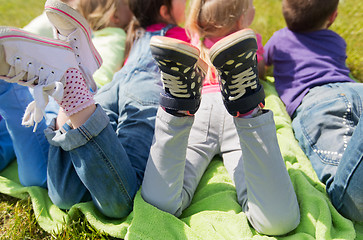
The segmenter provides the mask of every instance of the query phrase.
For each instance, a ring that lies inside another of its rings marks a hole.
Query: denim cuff
[[[76,129],[72,129],[64,134],[61,133],[60,130],[55,130],[55,119],[53,119],[51,123],[48,127],[44,132],[47,139],[50,144],[54,146],[59,147],[66,151],[70,151],[77,148],[82,146],[89,142],[91,139],[99,135],[106,127],[110,122],[109,118],[104,111],[101,106],[97,104],[96,110],[91,116],[83,125]]]

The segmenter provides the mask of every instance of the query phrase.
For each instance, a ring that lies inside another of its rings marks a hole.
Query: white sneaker
[[[73,50],[69,44],[58,40],[41,37],[17,28],[7,27],[0,27],[0,78],[11,83],[16,83],[24,86],[28,86],[34,89],[34,101],[27,107],[22,124],[28,126],[33,126],[34,122],[37,124],[41,121],[45,113],[44,110],[48,102],[48,94],[58,100],[63,99],[64,80],[63,76],[69,68],[77,68],[78,66]]]
[[[92,32],[86,19],[77,11],[68,5],[58,0],[47,0],[45,4],[45,11],[48,18],[55,28],[55,38],[68,42],[72,47],[75,53],[80,69],[83,73],[87,83],[94,93],[97,91],[97,87],[92,75],[102,64],[102,59],[92,42],[91,36]]]

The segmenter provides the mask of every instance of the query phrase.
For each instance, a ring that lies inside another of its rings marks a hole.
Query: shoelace
[[[163,81],[164,79],[163,83],[164,89],[168,87],[169,91],[173,96],[181,98],[190,98],[192,94],[188,92],[188,88],[186,84],[182,82],[184,81],[180,80],[180,77],[169,74],[163,71],[162,70],[161,74]],[[192,71],[191,76],[187,78],[192,81],[190,88],[191,91],[194,96],[201,93],[201,89],[197,89],[197,83],[196,83],[191,79],[195,79],[196,75],[199,74],[200,76],[197,80],[199,84],[202,82],[202,76],[204,73],[202,68],[198,65],[199,66],[194,65],[193,67],[187,67],[187,68],[183,70],[183,73],[187,75],[191,71]],[[179,69],[178,68],[174,69],[172,67],[172,70],[179,71]]]
[[[251,87],[252,89],[256,89],[257,87],[256,75],[253,70],[252,67],[251,67],[246,70],[236,75],[231,76],[235,79],[231,81],[231,85],[228,86],[231,95],[229,97],[229,101],[233,101],[238,99],[243,96],[246,92],[246,88]],[[222,80],[223,84],[226,82]],[[236,89],[234,90],[231,89]]]
[[[36,131],[37,125],[42,119],[45,114],[45,108],[49,100],[48,95],[53,96],[57,100],[61,100],[63,96],[63,90],[64,88],[62,82],[55,81],[53,72],[47,75],[47,73],[42,67],[37,70],[31,62],[27,64],[27,69],[25,72],[22,68],[22,60],[18,56],[15,60],[14,65],[10,67],[9,73],[6,77],[6,81],[13,83],[17,83],[24,86],[34,88],[34,101],[31,102],[26,109],[22,122],[21,124],[29,127],[35,124],[33,131],[34,133]]]
[[[187,90],[187,84],[183,84],[183,82],[179,79],[181,78],[164,72],[161,72],[162,77],[164,81],[163,80],[164,90],[165,88],[169,89],[170,95],[171,93],[174,97],[183,98],[188,98],[191,96],[190,95]]]
[[[175,97],[182,98],[188,98],[192,96],[190,95],[192,94],[188,93],[187,84],[183,83],[182,79],[181,81],[180,78],[180,77],[172,75],[162,71],[161,74],[162,77],[164,81],[163,82],[164,88],[168,88],[170,93]],[[196,88],[195,87],[195,83],[192,83],[191,88],[192,89]],[[192,68],[189,68],[184,71],[186,73]],[[194,76],[195,73],[191,73],[193,74],[192,78],[196,77]]]
[[[238,99],[243,96],[246,92],[246,88],[250,88],[255,89],[257,88],[257,82],[256,80],[257,76],[254,72],[252,67],[249,67],[249,68],[231,77],[235,80],[231,80],[230,85],[226,85],[226,81],[222,79],[221,80],[222,83],[224,87],[228,87],[231,95],[228,98],[229,101],[233,101]],[[245,59],[251,58],[257,58],[256,53],[248,52],[250,53],[244,53],[238,56],[239,57],[245,57]],[[235,67],[242,65],[242,63],[238,63]],[[235,61],[231,61],[231,63],[226,63],[229,64],[233,64],[234,62]],[[220,71],[219,74],[221,75]]]

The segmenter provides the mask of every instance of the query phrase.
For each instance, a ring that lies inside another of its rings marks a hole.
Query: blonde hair
[[[222,37],[237,30],[237,23],[241,17],[246,11],[249,8],[250,0],[192,0],[192,2],[188,9],[189,11],[188,17],[186,21],[185,27],[189,35],[192,39],[199,38],[199,44],[198,46],[201,52],[200,56],[204,60],[212,67],[208,56],[207,58],[208,51],[203,42],[204,39],[210,37]]]
[[[110,25],[111,18],[115,13],[119,5],[122,0],[79,0],[76,8],[87,20],[91,28],[95,31],[100,30]]]
[[[236,23],[249,7],[249,0],[192,0],[189,16],[186,22],[186,29],[193,33],[197,33],[201,38],[208,37],[217,37],[222,36],[232,31],[236,27]]]

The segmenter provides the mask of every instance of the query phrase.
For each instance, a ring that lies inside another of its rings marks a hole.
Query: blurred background
[[[335,31],[343,37],[347,43],[347,65],[351,70],[352,74],[358,81],[363,82],[363,1],[359,0],[342,0],[340,1],[338,18],[332,26],[331,29]],[[0,25],[5,25],[19,27],[23,27],[34,18],[42,13],[45,1],[46,0],[0,0],[0,12],[1,16],[0,21]],[[251,27],[262,35],[264,45],[275,31],[286,26],[281,11],[281,0],[254,0],[254,4],[256,9],[256,14],[255,19]]]

